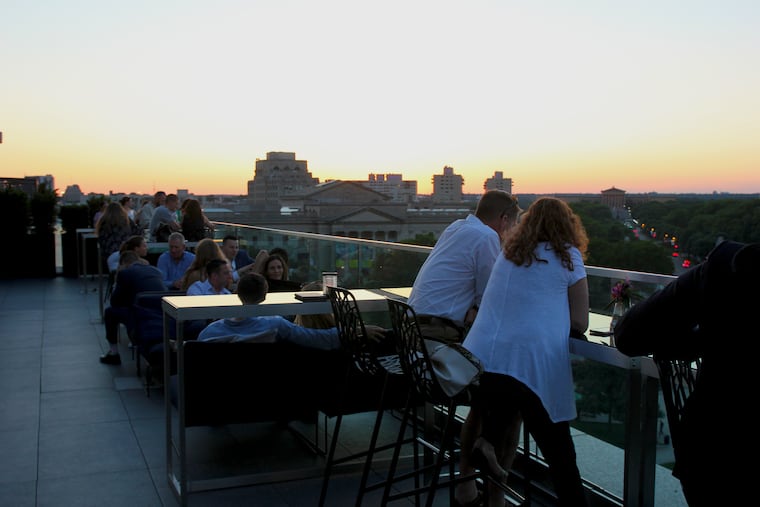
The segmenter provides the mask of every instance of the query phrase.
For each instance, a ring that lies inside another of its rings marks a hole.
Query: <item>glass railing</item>
[[[609,345],[609,336],[600,336],[609,331],[611,290],[617,281],[629,281],[635,295],[643,298],[670,282],[673,276],[587,266],[592,316],[587,343],[573,340],[573,369],[579,418],[572,423],[581,473],[589,489],[610,504],[637,505],[673,504],[678,505],[681,485],[669,474],[672,457],[665,414],[657,379],[657,371],[651,358],[628,358]],[[411,286],[420,267],[430,251],[430,247],[249,226],[215,221],[217,241],[228,234],[238,236],[241,246],[254,258],[259,250],[285,249],[289,265],[289,279],[305,283],[320,280],[322,271],[337,271],[339,285],[348,288],[383,288]],[[531,444],[531,457],[540,461],[540,452]]]
[[[410,286],[430,250],[428,247],[361,239],[247,226],[214,221],[216,227],[215,238],[219,240],[229,234],[239,237],[241,249],[246,249],[253,258],[261,250],[271,251],[276,248],[282,248],[287,254],[289,269],[289,279],[304,283],[321,280],[322,271],[337,271],[339,285],[348,288],[373,288]]]

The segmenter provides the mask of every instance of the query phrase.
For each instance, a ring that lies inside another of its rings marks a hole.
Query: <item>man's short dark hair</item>
[[[139,255],[133,250],[128,250],[121,253],[119,257],[119,266],[126,267],[132,265],[140,259]]]
[[[266,280],[260,273],[248,273],[239,279],[237,287],[237,295],[243,304],[258,304],[265,300],[269,288]]]
[[[507,192],[502,190],[492,189],[482,195],[476,207],[475,215],[485,222],[505,216],[512,218],[517,217],[522,210],[519,207],[517,198]]]
[[[206,268],[206,273],[209,278],[213,273],[217,272],[225,265],[229,263],[225,260],[219,259],[213,259],[207,263]]]
[[[228,241],[239,241],[239,239],[237,236],[233,235],[227,235],[223,237],[222,243],[224,243]]]

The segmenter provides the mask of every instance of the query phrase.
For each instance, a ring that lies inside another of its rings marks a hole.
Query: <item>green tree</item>
[[[52,232],[57,214],[58,195],[57,190],[49,189],[46,184],[41,184],[30,200],[30,208],[33,228],[36,234],[42,234],[48,232]]]
[[[646,224],[646,231],[653,227],[659,232],[658,239],[663,239],[666,233],[671,237],[676,236],[681,252],[698,260],[704,257],[715,245],[719,238],[743,242],[760,242],[760,199],[714,198],[698,198],[688,197],[665,202],[644,202],[632,204],[631,209],[634,216],[642,223]]]
[[[573,361],[573,374],[577,396],[576,405],[579,414],[587,416],[606,415],[608,424],[624,419],[626,407],[626,372],[622,369],[594,361],[581,359]]]
[[[589,238],[589,244],[586,264],[595,266],[667,274],[673,274],[673,266],[669,251],[664,248],[661,244],[649,241],[643,241],[636,239],[631,230],[618,220],[613,217],[609,208],[601,203],[587,202],[571,203],[575,213],[580,217]]]
[[[26,193],[20,190],[13,188],[6,188],[0,191],[0,214],[3,218],[5,226],[6,237],[10,242],[10,244],[19,244],[20,238],[27,234],[29,223],[29,199]]]

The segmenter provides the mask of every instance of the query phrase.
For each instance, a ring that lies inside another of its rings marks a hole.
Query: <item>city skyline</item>
[[[756,140],[760,127],[760,72],[754,64],[760,52],[760,3],[738,0],[723,4],[710,1],[643,2],[627,5],[591,0],[580,5],[551,0],[538,5],[515,2],[389,2],[373,7],[346,1],[208,2],[187,1],[179,5],[137,0],[126,7],[84,0],[44,4],[22,3],[4,9],[0,22],[4,69],[0,93],[0,172],[10,177],[53,174],[60,192],[77,183],[85,194],[117,191],[149,194],[158,189],[185,188],[196,194],[246,194],[256,161],[272,151],[294,152],[318,179],[364,180],[368,174],[398,174],[417,182],[420,195],[432,193],[432,177],[448,165],[465,178],[464,193],[481,193],[485,179],[499,171],[512,180],[514,193],[596,193],[614,186],[630,193],[760,193],[760,149]]]

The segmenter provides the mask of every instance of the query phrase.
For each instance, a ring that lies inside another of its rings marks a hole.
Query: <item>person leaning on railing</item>
[[[517,198],[502,190],[488,190],[479,200],[474,214],[455,221],[444,230],[433,249],[426,259],[415,279],[408,303],[415,310],[422,335],[436,340],[461,343],[467,330],[475,319],[492,267],[501,250],[500,246],[504,235],[516,224],[521,210]],[[481,429],[481,418],[477,408],[472,406],[461,429],[460,473],[464,476],[472,475],[474,470],[470,462],[470,452]],[[497,443],[501,466],[510,469],[514,460],[519,439],[521,420],[518,415],[511,426],[504,429],[504,437]],[[480,501],[475,481],[471,480],[457,484],[455,496],[460,505],[475,505]],[[493,488],[489,498],[496,498],[497,489]]]
[[[758,308],[760,303],[760,242],[748,245],[725,240],[713,249],[702,264],[691,268],[661,290],[633,306],[614,328],[615,344],[622,353],[631,356],[654,354],[661,358],[690,360],[696,357],[701,358],[701,367],[691,394],[686,400],[678,428],[678,440],[673,440],[675,460],[673,475],[681,481],[684,495],[690,506],[713,505],[746,505],[750,498],[756,497],[755,466],[745,464],[754,461],[758,442],[756,420],[750,414],[756,394],[753,388],[758,385],[754,354],[747,356],[759,334]]]
[[[555,198],[544,197],[536,200],[520,218],[520,223],[509,232],[489,278],[478,314],[463,343],[482,363],[484,371],[472,402],[482,415],[483,430],[472,450],[472,460],[481,470],[502,481],[507,477],[495,452],[505,430],[519,412],[547,462],[559,503],[563,506],[582,506],[587,504],[578,466],[569,422],[577,417],[570,353],[570,330],[585,332],[588,326],[589,296],[584,260],[588,244],[588,238],[580,219],[565,202]]]

